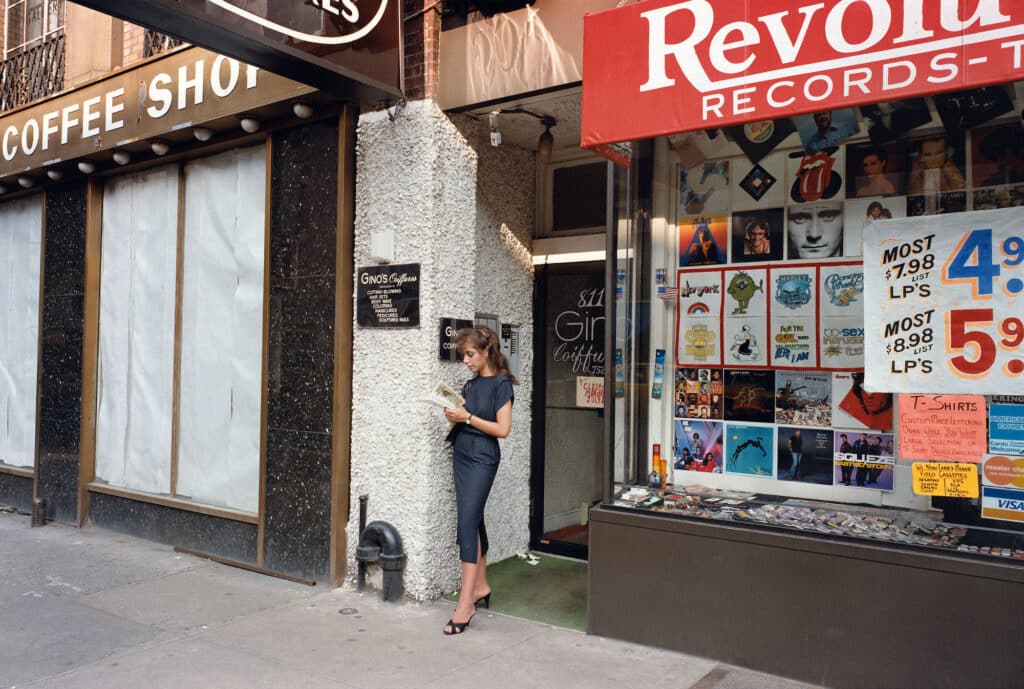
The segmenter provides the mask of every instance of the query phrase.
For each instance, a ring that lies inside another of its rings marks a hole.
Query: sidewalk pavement
[[[254,689],[292,687],[303,689],[493,688],[538,689],[669,687],[676,689],[811,689],[809,685],[724,665],[706,659],[593,636],[480,610],[462,637],[445,637],[440,631],[453,610],[452,603],[382,603],[379,593],[304,586],[175,553],[170,547],[90,527],[80,529],[58,524],[31,529],[29,517],[0,511],[0,688],[105,689],[176,689],[194,687]]]

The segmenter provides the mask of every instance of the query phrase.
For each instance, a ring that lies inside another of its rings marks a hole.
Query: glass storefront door
[[[535,304],[535,398],[534,411],[531,531],[531,548],[584,559],[587,555],[588,528],[587,519],[589,507],[602,498],[602,465],[605,299],[605,261],[537,265]]]

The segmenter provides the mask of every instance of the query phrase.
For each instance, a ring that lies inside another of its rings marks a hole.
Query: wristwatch
[[[471,420],[473,417],[473,415],[472,414],[468,414],[466,421],[465,419],[465,424],[467,425],[471,425]]]

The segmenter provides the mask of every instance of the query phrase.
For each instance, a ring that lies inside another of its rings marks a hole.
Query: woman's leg
[[[486,577],[486,556],[483,552],[478,538],[478,552],[479,552],[473,597],[474,602],[490,594],[491,590]]]
[[[485,553],[487,549],[487,539],[483,521],[483,511],[496,472],[497,466],[463,461],[457,452],[455,459],[455,479],[457,512],[457,526],[462,578],[459,599],[451,621],[461,624],[470,620],[475,611],[476,591],[479,572],[485,571]],[[451,629],[446,626],[445,631],[451,633]],[[486,573],[483,580],[486,586]]]
[[[475,602],[477,598],[475,591],[478,573],[485,568],[485,557],[480,553],[478,540],[478,557],[476,563],[461,561],[461,582],[459,598],[454,612],[451,618],[453,623],[463,624],[469,621],[475,613]],[[450,634],[453,630],[447,624],[444,631]]]
[[[477,563],[473,563],[461,561],[462,582],[459,597],[455,611],[451,618],[452,622],[462,624],[470,620],[475,611],[474,585],[479,567]],[[444,631],[451,633],[451,628],[446,626]]]

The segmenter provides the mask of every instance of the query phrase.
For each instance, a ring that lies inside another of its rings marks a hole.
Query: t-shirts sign
[[[923,395],[905,394],[899,396],[899,457],[907,459],[920,459],[980,463],[986,447],[986,413],[984,397],[975,395]]]

